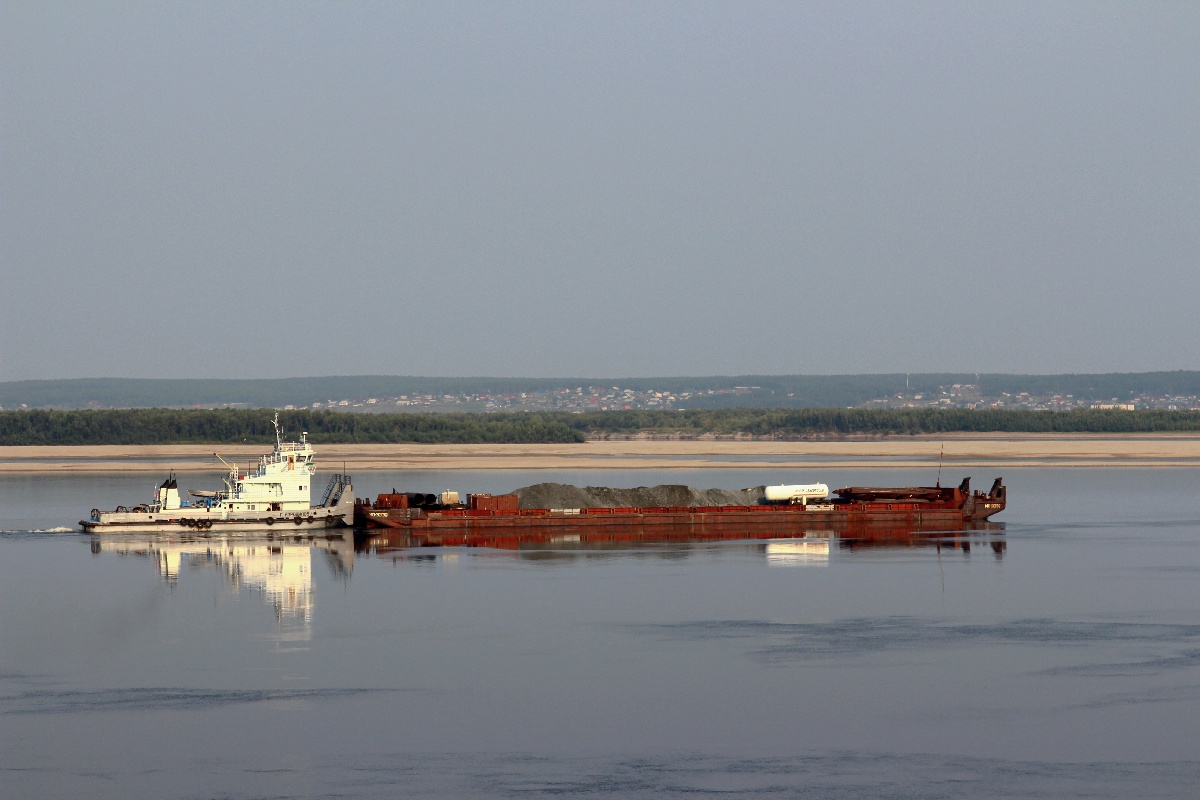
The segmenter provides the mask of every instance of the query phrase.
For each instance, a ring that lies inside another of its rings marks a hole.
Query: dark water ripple
[[[818,798],[830,800],[867,797],[900,800],[911,798],[1177,798],[1200,779],[1200,761],[1125,763],[1082,763],[1070,764],[944,756],[832,752],[777,758],[735,758],[692,754],[603,758],[514,754],[436,754],[378,753],[356,756],[342,763],[317,765],[314,773],[327,776],[326,796],[354,798],[396,797],[629,798],[673,797]],[[263,797],[259,794],[226,794],[230,797]]]
[[[1194,701],[1196,690],[1194,685],[1189,685],[1164,687],[1109,694],[1084,703],[1074,704],[1066,707],[1093,710],[1113,707],[1148,704],[1185,704]]]
[[[1116,677],[1129,676],[1142,673],[1158,673],[1179,669],[1200,668],[1200,650],[1188,650],[1183,652],[1169,655],[1162,655],[1137,661],[1104,663],[1064,666],[1043,670],[1038,673],[1044,675],[1091,675],[1105,677]]]
[[[1061,520],[1039,523],[1017,522],[1005,521],[1005,529],[1007,533],[1021,533],[1042,532],[1055,534],[1063,532],[1081,530],[1110,530],[1167,531],[1179,529],[1191,529],[1200,528],[1200,519],[1138,519],[1112,519],[1077,521]]]
[[[50,714],[117,711],[152,711],[202,710],[226,706],[279,701],[340,699],[367,693],[400,691],[388,689],[219,690],[142,687],[143,688],[108,689],[87,691],[35,690],[3,698],[3,714]]]
[[[911,617],[863,617],[817,623],[784,623],[754,620],[715,620],[631,626],[636,632],[671,639],[700,640],[742,638],[771,640],[756,652],[769,660],[806,657],[837,656],[921,647],[975,644],[1017,643],[1064,646],[1115,643],[1159,643],[1175,645],[1200,641],[1200,625],[1123,622],[1076,622],[1051,619],[1023,619],[994,623],[946,623]],[[1164,666],[1193,666],[1195,654],[1166,657]],[[1155,662],[1147,661],[1144,668],[1152,668]]]

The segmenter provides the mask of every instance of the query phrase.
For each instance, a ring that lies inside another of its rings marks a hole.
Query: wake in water
[[[259,689],[225,690],[146,687],[140,688],[92,690],[34,690],[6,697],[3,714],[48,714],[117,711],[201,710],[231,705],[240,705],[275,701],[340,699],[367,693],[402,691],[397,689]]]
[[[79,529],[75,527],[58,526],[44,529],[6,529],[0,530],[0,534],[49,534],[72,533],[80,533]]]

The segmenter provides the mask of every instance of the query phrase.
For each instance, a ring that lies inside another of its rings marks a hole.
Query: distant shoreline
[[[849,437],[835,440],[765,441],[722,439],[644,439],[590,441],[579,444],[511,444],[431,445],[409,444],[316,444],[318,472],[348,471],[421,470],[752,469],[918,468],[941,462],[946,469],[1061,467],[1173,467],[1200,468],[1200,433],[1166,433],[1160,434],[959,434],[928,436]],[[209,445],[0,446],[0,474],[95,473],[224,472],[226,468],[212,455],[215,450],[233,465],[244,466],[266,451],[262,445]]]

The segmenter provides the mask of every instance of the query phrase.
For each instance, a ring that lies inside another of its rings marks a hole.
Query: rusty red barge
[[[388,529],[404,534],[408,546],[459,546],[514,547],[524,543],[567,541],[646,541],[790,538],[813,536],[869,537],[875,533],[967,530],[979,527],[1006,507],[1006,488],[999,477],[987,493],[971,490],[969,477],[956,487],[848,487],[834,491],[834,496],[817,497],[814,488],[826,489],[822,484],[800,487],[770,487],[757,504],[668,507],[521,508],[517,495],[467,494],[465,502],[458,502],[457,493],[448,492],[440,496],[415,493],[384,493],[374,500],[358,499],[354,511],[355,526],[364,529]],[[772,489],[797,489],[796,498],[770,500]]]

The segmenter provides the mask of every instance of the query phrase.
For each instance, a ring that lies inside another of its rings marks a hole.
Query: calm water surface
[[[149,798],[534,796],[639,797],[716,794],[739,797],[1198,797],[1200,786],[1200,478],[1194,470],[1050,470],[1010,473],[1005,532],[870,547],[850,542],[675,544],[624,550],[397,550],[354,543],[84,536],[71,531],[90,508],[149,499],[156,476],[0,476],[0,763],[0,796]],[[670,483],[737,488],[769,482],[928,483],[931,475],[906,470],[832,470],[793,476],[743,470],[363,473],[356,481],[359,495],[390,490],[504,491],[543,480],[619,487]],[[212,488],[216,475],[183,475],[181,487]],[[994,475],[978,472],[974,483],[985,489]]]

